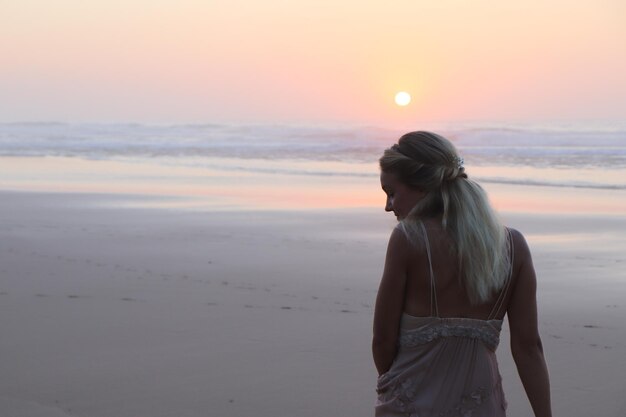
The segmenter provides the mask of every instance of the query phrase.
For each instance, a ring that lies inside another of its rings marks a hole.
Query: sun
[[[411,97],[410,94],[404,91],[399,91],[395,96],[395,103],[399,106],[404,106],[408,105],[411,101]]]

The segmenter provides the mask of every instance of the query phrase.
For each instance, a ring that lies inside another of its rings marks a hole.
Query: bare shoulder
[[[399,223],[392,231],[388,243],[388,253],[391,252],[395,254],[400,257],[406,254],[409,250],[410,244],[408,237],[406,233],[403,229]]]
[[[525,238],[523,234],[518,230],[514,228],[509,227],[505,227],[509,232],[510,233],[516,248],[517,249],[528,249],[528,246]]]
[[[525,303],[527,298],[535,297],[536,285],[536,276],[531,253],[527,242],[523,234],[518,230],[511,228],[507,228],[510,234],[513,246],[513,255],[511,293],[508,310],[509,318],[515,314],[515,310],[519,310],[521,305]]]
[[[512,239],[514,253],[515,263],[515,269],[519,269],[521,265],[531,260],[531,254],[530,249],[526,240],[523,234],[518,230],[513,228],[507,227]]]

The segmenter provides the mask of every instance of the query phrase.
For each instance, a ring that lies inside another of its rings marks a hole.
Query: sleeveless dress
[[[397,353],[390,370],[378,377],[375,416],[380,417],[500,417],[506,416],[506,403],[495,353],[499,342],[502,320],[495,319],[503,306],[511,280],[512,269],[487,320],[468,318],[439,318],[436,294],[436,288],[429,242],[425,227],[422,223],[430,269],[431,317],[416,317],[404,313],[401,319]],[[512,240],[509,232],[512,265]]]

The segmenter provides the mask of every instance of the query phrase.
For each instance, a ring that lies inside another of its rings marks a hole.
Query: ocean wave
[[[113,124],[75,124],[52,122],[25,122],[21,123],[0,123],[0,156],[59,156],[98,159],[133,157],[159,159],[163,157],[185,159],[195,157],[282,160],[358,162],[375,163],[383,150],[397,140],[401,133],[397,130],[372,127],[267,125],[188,124],[174,125],[146,125],[135,123]],[[579,167],[626,169],[626,123],[616,122],[603,124],[557,125],[473,124],[440,126],[436,129],[453,140],[468,163],[480,166],[499,165],[533,167]]]
[[[561,182],[546,180],[518,179],[495,177],[475,177],[476,181],[481,182],[488,183],[512,185],[534,186],[547,187],[570,188],[592,189],[607,190],[626,190],[626,184],[595,183],[574,181],[568,182]]]
[[[321,168],[305,164],[286,165],[279,163],[263,164],[270,161],[255,160],[251,163],[242,163],[246,161],[229,160],[221,163],[218,159],[205,160],[197,159],[183,162],[174,160],[162,161],[166,165],[183,166],[198,168],[207,168],[213,170],[229,172],[242,172],[256,174],[287,176],[304,176],[338,178],[370,179],[374,180],[378,178],[379,174],[376,164],[353,164],[345,163],[329,169]],[[613,183],[598,181],[592,182],[573,179],[561,180],[552,180],[548,178],[528,178],[481,175],[470,175],[471,179],[481,183],[567,188],[595,189],[606,190],[626,190],[626,183]],[[541,175],[536,171],[535,176]]]

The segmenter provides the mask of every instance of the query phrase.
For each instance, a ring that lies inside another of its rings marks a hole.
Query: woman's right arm
[[[513,231],[514,242],[517,273],[513,290],[507,311],[511,337],[511,350],[520,377],[536,417],[552,417],[551,409],[549,377],[538,328],[536,293],[537,281],[529,248],[523,236],[518,231]]]
[[[402,231],[397,226],[393,231],[389,241],[383,274],[377,296],[374,317],[372,349],[375,365],[380,375],[388,371],[392,364],[396,354],[400,322],[404,306],[404,293],[406,282],[406,263],[408,242]]]

